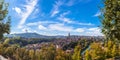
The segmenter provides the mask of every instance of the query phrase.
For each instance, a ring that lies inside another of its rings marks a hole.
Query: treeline
[[[41,49],[33,50],[35,49],[30,49],[30,50],[23,48],[18,47],[14,45],[4,44],[6,43],[0,44],[0,55],[4,56],[6,58],[13,60],[103,60],[110,59],[114,60],[116,59],[120,59],[120,44],[114,43],[116,42],[109,41],[103,44],[102,42],[97,43],[99,42],[95,42],[91,44],[89,49],[86,49],[84,54],[82,56],[82,50],[81,45],[78,44],[74,49],[74,51],[70,51],[66,50],[64,52],[64,50],[60,48],[55,48],[57,47],[53,44],[47,45],[43,45]]]
[[[30,39],[24,38],[16,37],[14,38],[5,38],[2,40],[0,41],[3,42],[5,41],[9,44],[14,45],[15,44],[21,47],[23,47],[29,44],[33,44],[45,42],[51,42],[57,39],[55,38],[48,39],[46,38],[28,38]]]

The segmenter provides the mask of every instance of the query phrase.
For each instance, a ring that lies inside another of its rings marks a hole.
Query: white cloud
[[[94,27],[91,28],[75,28],[68,26],[63,25],[65,24],[50,24],[48,27],[48,29],[52,31],[64,32],[68,33],[67,32],[73,33],[77,33],[77,35],[80,34],[81,35],[94,36],[103,36],[103,34],[102,34],[100,29],[97,27],[92,28]]]
[[[41,30],[46,30],[47,28],[42,25],[40,25],[37,27]]]
[[[78,23],[76,24],[83,25],[93,26],[95,24],[89,23]]]
[[[19,7],[12,8],[15,9],[17,13],[19,13],[21,18],[20,22],[18,26],[18,28],[22,28],[24,23],[25,23],[27,19],[33,11],[34,10],[36,5],[37,5],[37,0],[32,0],[34,1],[28,0],[26,0],[26,3],[28,4],[22,5],[20,6],[23,7],[21,9]],[[24,10],[20,10],[22,9],[24,9]]]
[[[58,19],[66,23],[73,23],[73,21],[72,21],[68,18],[63,17],[59,17]]]
[[[65,23],[74,23],[74,21],[72,21],[72,19],[64,17],[70,13],[70,11],[68,11],[63,13],[57,18],[57,19],[64,22]]]
[[[80,32],[80,33],[85,31],[85,29],[83,28],[78,28],[74,31],[76,32]]]
[[[89,23],[82,23],[78,22],[75,20],[69,19],[71,18],[62,17],[58,17],[58,20],[63,21],[65,23],[73,24],[84,25],[89,26],[93,26],[95,24]]]
[[[100,29],[96,27],[94,28],[90,28],[87,30],[91,31],[95,31],[100,32]]]
[[[99,11],[93,16],[96,17],[97,17],[101,15],[101,12]]]
[[[69,32],[73,30],[73,28],[71,27],[66,26],[63,24],[50,24],[48,27],[49,29],[59,31]]]
[[[103,36],[103,34],[101,32],[100,28],[96,27],[92,28],[89,28],[86,32],[87,35],[94,36]]]
[[[12,9],[14,10],[19,14],[22,12],[20,8],[16,7]]]
[[[40,24],[38,22],[34,22],[32,23],[28,23],[25,25],[30,26],[34,26]]]
[[[70,11],[68,11],[63,13],[57,18],[57,19],[64,22],[64,23],[75,24],[82,25],[93,26],[95,24],[89,23],[83,23],[77,22],[77,21],[70,18],[68,18],[64,17],[70,13]]]
[[[96,27],[93,27],[89,28],[78,28],[74,30],[79,33],[76,34],[79,34],[89,36],[103,36],[103,34],[101,32],[100,28]]]
[[[93,0],[67,0],[67,3],[66,1],[65,5],[70,6],[71,6],[81,3],[88,3],[92,1]]]
[[[53,17],[60,12],[59,9],[59,8],[63,3],[63,2],[59,0],[58,2],[57,0],[53,6],[53,9],[51,11],[51,17]]]
[[[55,16],[58,12],[59,14],[59,11],[58,10],[54,10],[52,13],[51,17]]]
[[[72,12],[68,11],[63,13],[60,15],[60,17],[64,17],[70,13]]]
[[[57,23],[59,22],[49,21],[40,21],[36,22],[33,22],[25,24],[28,26],[33,26],[41,24],[50,24]]]

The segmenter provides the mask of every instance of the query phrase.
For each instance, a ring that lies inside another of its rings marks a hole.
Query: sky
[[[94,36],[101,36],[102,34],[100,29],[101,28],[97,27],[101,25],[100,21],[98,17],[99,15],[100,17],[101,13],[98,7],[101,2],[100,0],[4,0],[9,3],[9,7],[8,12],[9,10],[9,14],[11,17],[11,34],[18,33],[25,33],[27,29],[27,32],[38,33],[42,35],[47,35],[51,36],[58,35],[68,35],[68,33],[71,33],[71,35],[77,35]]]

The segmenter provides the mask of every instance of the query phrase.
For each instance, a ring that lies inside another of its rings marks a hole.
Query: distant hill
[[[10,37],[8,38],[17,37],[30,38],[48,38],[46,39],[53,38],[66,38],[67,36],[58,35],[56,36],[49,36],[43,35],[36,33],[20,33],[16,34],[9,34],[4,36],[6,37]],[[97,39],[97,38],[101,38],[102,40],[103,36],[81,36],[75,35],[71,35],[70,38],[79,38],[77,37],[86,38],[93,38],[93,37]]]
[[[42,35],[35,33],[20,33],[18,34],[9,34],[4,36],[6,37],[10,37],[8,38],[17,37],[30,38],[65,38],[65,36],[50,36]]]

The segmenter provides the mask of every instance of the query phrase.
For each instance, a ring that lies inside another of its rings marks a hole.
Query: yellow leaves
[[[74,50],[74,52],[73,57],[72,55],[73,60],[81,60],[82,56],[81,55],[81,49],[80,45],[77,45]]]
[[[6,38],[3,44],[8,44],[10,40],[8,37],[7,40]]]
[[[85,60],[92,60],[91,56],[89,52],[89,50],[87,50],[85,54]]]

